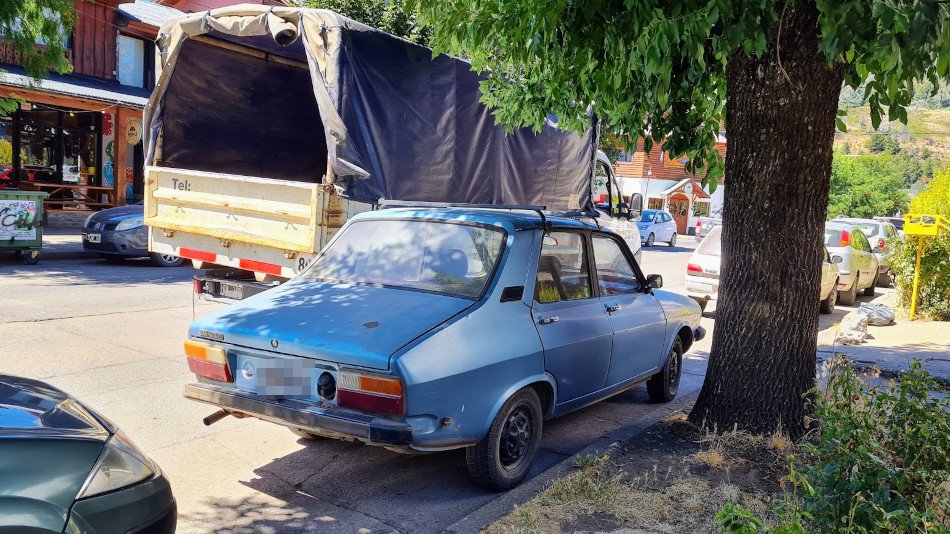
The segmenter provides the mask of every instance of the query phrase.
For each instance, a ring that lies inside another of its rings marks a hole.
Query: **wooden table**
[[[74,210],[86,208],[107,208],[115,206],[115,192],[113,187],[75,184],[19,181],[19,189],[26,190],[45,191],[51,196],[44,200],[45,207],[50,208],[58,207],[62,210]],[[62,192],[70,192],[70,198],[53,198],[53,196]],[[106,195],[107,201],[101,201],[101,195]]]

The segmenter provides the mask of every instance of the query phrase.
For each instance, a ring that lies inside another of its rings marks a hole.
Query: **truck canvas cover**
[[[591,209],[591,181],[597,144],[595,123],[581,136],[559,130],[551,116],[540,133],[520,128],[507,135],[486,106],[480,103],[479,76],[471,71],[470,63],[443,55],[433,57],[432,51],[325,10],[240,5],[188,15],[165,24],[159,34],[162,71],[144,113],[147,165],[314,183],[332,182],[344,198],[375,204],[381,199],[465,203],[545,205],[551,210]]]

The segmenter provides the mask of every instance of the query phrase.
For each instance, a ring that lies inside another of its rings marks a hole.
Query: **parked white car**
[[[688,262],[686,277],[686,287],[687,295],[698,303],[703,311],[711,300],[716,300],[718,296],[721,260],[721,238],[722,226],[715,226],[706,236],[691,256]],[[836,291],[839,279],[838,267],[835,262],[841,259],[833,260],[826,248],[822,265],[819,293],[820,309],[821,313],[832,313],[836,304],[838,295]]]
[[[642,255],[641,242],[637,225],[637,219],[629,220],[624,217],[611,217],[608,213],[606,206],[598,205],[596,208],[600,215],[597,219],[597,223],[602,227],[610,229],[622,237],[632,252],[637,263],[642,265],[641,260]]]
[[[879,261],[872,251],[872,246],[860,228],[851,224],[836,220],[825,223],[824,242],[833,260],[839,266],[838,300],[844,305],[854,305],[858,291],[863,290],[866,296],[873,296],[879,272]]]
[[[677,237],[676,230],[676,224],[672,216],[669,212],[658,210],[649,209],[643,211],[640,220],[637,225],[640,235],[640,240],[643,245],[648,247],[652,246],[657,242],[665,242],[671,247],[675,246]]]
[[[714,228],[721,225],[723,221],[719,218],[707,217],[699,217],[695,226],[695,232],[694,234],[696,242],[701,242],[706,235]]]
[[[877,286],[887,287],[891,282],[890,266],[886,260],[885,251],[888,244],[900,238],[899,232],[896,226],[889,220],[882,218],[869,219],[849,218],[837,217],[833,222],[851,225],[859,228],[871,244],[872,250],[879,262],[879,275],[877,279]]]

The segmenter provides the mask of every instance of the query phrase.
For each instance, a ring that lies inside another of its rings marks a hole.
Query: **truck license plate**
[[[239,299],[243,299],[243,294],[242,289],[240,285],[232,284],[221,282],[220,285],[220,291],[221,295],[228,298]]]
[[[101,243],[101,234],[86,234],[86,240],[91,243]]]

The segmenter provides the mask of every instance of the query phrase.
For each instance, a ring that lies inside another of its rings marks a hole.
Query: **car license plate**
[[[86,240],[91,243],[101,243],[101,234],[86,234]]]
[[[316,394],[314,389],[316,368],[313,362],[300,358],[264,358],[242,355],[238,355],[235,377],[235,384],[238,388],[264,396],[281,398],[286,397],[297,397],[310,398]]]

